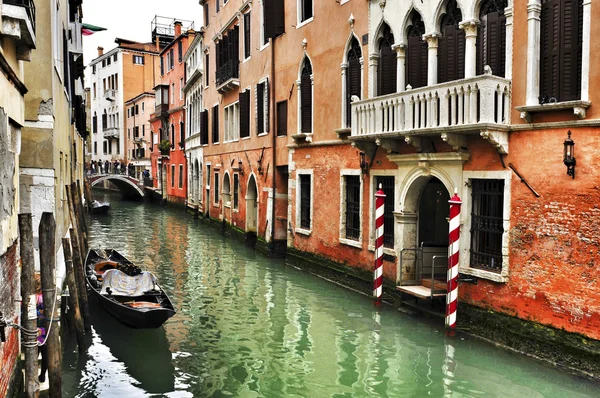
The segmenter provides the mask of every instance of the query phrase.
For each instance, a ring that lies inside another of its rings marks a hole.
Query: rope
[[[41,343],[37,342],[38,346],[45,345],[50,334],[52,327],[53,323],[52,320],[49,324],[48,330],[45,337],[44,342],[40,344]],[[57,300],[56,300],[59,289],[57,286],[55,289],[55,294],[53,302],[53,308],[51,314],[54,314],[56,303]]]

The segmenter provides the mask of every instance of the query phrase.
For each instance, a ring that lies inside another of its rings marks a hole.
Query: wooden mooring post
[[[66,274],[66,280],[69,291],[69,306],[71,309],[68,314],[72,318],[75,329],[79,352],[83,352],[84,348],[84,324],[80,310],[78,288],[75,278],[71,250],[71,246],[70,239],[66,238],[62,238],[62,243],[65,260]]]
[[[77,285],[78,291],[77,289],[81,312],[83,316],[84,326],[86,332],[91,332],[91,316],[90,314],[88,297],[86,288],[83,259],[79,245],[79,241],[74,228],[70,228],[70,233],[73,252],[72,254],[75,280]]]
[[[20,254],[22,262],[21,279],[21,295],[22,299],[21,306],[21,326],[25,329],[30,331],[37,330],[36,297],[34,276],[35,272],[32,220],[31,214],[20,214],[18,217],[20,237]],[[25,358],[25,396],[28,398],[34,398],[39,396],[38,370],[38,351],[36,335],[22,332],[22,338],[23,350]]]
[[[86,206],[88,213],[91,213],[91,211],[93,199],[91,187],[89,180],[86,177],[84,180],[84,192],[86,204]]]
[[[58,398],[62,396],[61,372],[61,350],[59,334],[58,313],[56,303],[58,296],[55,277],[56,263],[56,224],[53,214],[45,212],[42,215],[39,228],[39,248],[42,291],[44,306],[44,315],[46,319],[48,375],[49,379],[49,398]]]

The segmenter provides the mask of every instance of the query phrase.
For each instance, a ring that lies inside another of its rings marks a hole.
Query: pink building
[[[154,111],[155,103],[155,95],[151,92],[144,92],[125,102],[126,114],[126,133],[125,146],[126,156],[129,161],[130,169],[129,173],[136,178],[141,179],[143,171],[147,169],[150,173],[151,166],[150,155],[150,150],[152,143],[151,129],[149,120],[151,115]]]

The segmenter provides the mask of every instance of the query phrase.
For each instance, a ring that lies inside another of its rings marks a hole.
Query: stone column
[[[369,98],[374,98],[377,94],[378,70],[378,66],[379,54],[375,53],[369,54],[369,73],[370,77],[369,86]]]
[[[590,29],[591,21],[591,6],[592,0],[583,0],[583,26],[582,55],[581,86],[581,101],[589,101],[589,83],[590,61],[590,45],[591,27]]]
[[[428,47],[428,77],[427,82],[428,86],[437,84],[438,78],[438,61],[437,57],[438,49],[438,40],[440,35],[435,32],[423,36],[423,39],[427,41]]]
[[[513,43],[513,7],[511,6],[506,8],[505,8],[504,12],[506,20],[506,43]],[[507,45],[506,48],[505,73],[505,78],[510,80],[512,77],[513,55],[513,45]]]
[[[346,100],[347,93],[346,95],[346,77],[347,73],[348,63],[341,63],[341,76],[342,82],[341,89],[342,110],[341,121],[340,126],[343,128],[348,127],[346,122],[346,115],[347,107],[351,105]]]
[[[526,101],[526,105],[539,105],[540,83],[540,53],[539,46],[540,42],[541,14],[542,7],[541,0],[528,0],[527,10],[528,12],[528,36],[527,59],[527,78]]]
[[[406,83],[406,79],[405,72],[406,74],[405,62],[406,56],[405,52],[406,48],[404,44],[394,45],[393,50],[396,51],[397,57],[397,92],[401,92],[405,91]]]
[[[470,78],[476,76],[477,53],[476,50],[477,31],[478,26],[477,21],[474,20],[462,21],[459,26],[465,33],[465,69],[464,74],[465,78]]]

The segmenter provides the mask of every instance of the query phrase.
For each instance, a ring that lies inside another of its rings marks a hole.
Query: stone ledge
[[[520,117],[530,123],[532,123],[532,114],[540,112],[550,112],[560,110],[564,110],[573,109],[574,115],[581,119],[585,119],[587,109],[592,103],[588,101],[575,100],[577,101],[569,101],[534,105],[517,106],[515,109],[520,112]]]

